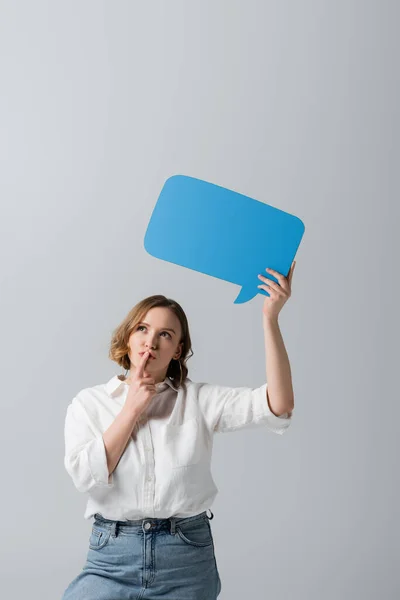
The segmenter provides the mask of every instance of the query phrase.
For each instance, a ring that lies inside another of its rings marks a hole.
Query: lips
[[[150,359],[154,359],[156,358],[150,351]],[[142,356],[146,353],[144,352],[140,352],[139,355]]]

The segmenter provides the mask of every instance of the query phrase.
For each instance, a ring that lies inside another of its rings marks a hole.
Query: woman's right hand
[[[125,404],[127,408],[137,411],[139,416],[144,411],[156,393],[155,379],[145,372],[145,367],[150,354],[147,350],[143,355],[139,364],[132,376],[127,398]]]

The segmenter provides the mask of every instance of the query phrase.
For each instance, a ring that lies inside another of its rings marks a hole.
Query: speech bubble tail
[[[234,302],[235,304],[239,304],[244,303],[249,301],[257,295],[257,290],[254,294],[254,290],[250,288],[246,288],[242,287],[237,297]]]

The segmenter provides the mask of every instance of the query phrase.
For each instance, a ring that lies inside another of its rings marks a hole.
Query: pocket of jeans
[[[176,523],[176,530],[180,538],[189,545],[200,547],[211,546],[213,543],[212,533],[208,521],[202,520],[196,520],[180,524]]]
[[[172,468],[186,467],[199,463],[201,456],[201,452],[199,434],[199,426],[196,418],[192,418],[181,425],[167,425],[165,429],[165,453],[169,463]]]
[[[105,546],[108,542],[110,538],[111,530],[108,528],[93,524],[91,534],[89,540],[89,548],[93,550],[99,550]]]

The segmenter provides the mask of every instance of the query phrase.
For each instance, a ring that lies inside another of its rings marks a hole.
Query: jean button
[[[146,530],[149,530],[151,527],[151,523],[147,522],[144,527],[145,527]]]

